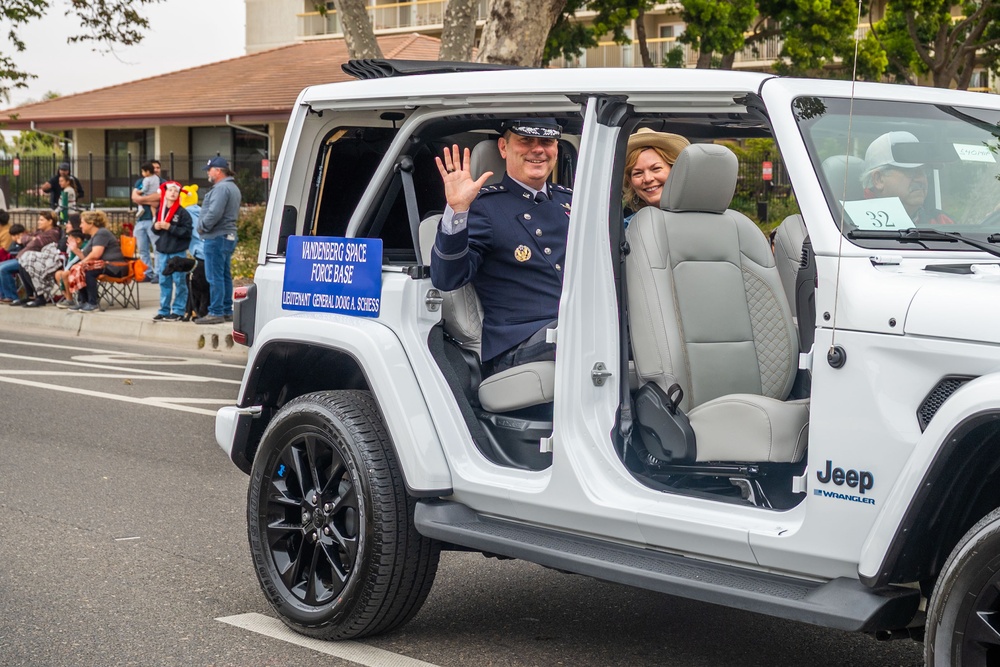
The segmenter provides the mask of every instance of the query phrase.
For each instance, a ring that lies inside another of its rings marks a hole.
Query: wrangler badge
[[[516,260],[520,262],[524,262],[529,260],[531,256],[531,249],[524,245],[519,245],[514,251],[514,256]]]

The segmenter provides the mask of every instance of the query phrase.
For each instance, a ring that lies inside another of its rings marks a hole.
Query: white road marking
[[[78,396],[82,394],[89,397],[102,398],[123,402],[163,408],[215,417],[217,412],[209,410],[171,403],[158,403],[146,398],[124,396],[91,390],[44,383],[12,377],[5,377],[0,374],[0,383],[5,383],[32,387],[73,394]]]
[[[206,404],[229,405],[233,404],[236,399],[214,398],[193,398],[171,397],[148,397],[144,400],[160,403],[195,404]]]
[[[0,358],[9,358],[21,361],[35,361],[41,363],[55,364],[91,368],[96,368],[107,371],[118,371],[145,376],[180,378],[195,382],[215,382],[238,385],[242,383],[238,380],[234,380],[163,371],[157,371],[149,369],[139,369],[101,364],[47,358],[43,357],[29,357],[22,355],[0,353]]]
[[[145,355],[137,353],[120,352],[92,347],[87,347],[42,343],[29,341],[5,339],[0,339],[0,344],[9,345],[17,345],[73,351],[88,352],[93,359],[83,356],[78,358],[96,361],[102,359],[118,362],[127,362],[145,364],[172,364],[203,365],[242,369],[245,365],[224,363],[211,359],[196,357],[174,357],[159,355]],[[105,354],[93,354],[101,351]]]
[[[7,376],[43,376],[117,379],[163,381],[194,382],[190,378],[178,376],[149,376],[144,373],[140,374],[100,373],[89,373],[62,371],[9,370],[0,369],[0,375]],[[196,380],[201,383],[206,380]],[[239,384],[236,380],[231,382]]]
[[[278,620],[256,613],[249,613],[226,617],[220,617],[215,620],[252,632],[290,643],[367,667],[438,667],[433,664],[353,641],[325,641],[311,638],[295,633]]]
[[[168,356],[164,355],[144,355],[128,353],[112,353],[108,354],[97,354],[73,356],[74,360],[105,364],[112,363],[127,363],[143,365],[204,365],[216,367],[237,368],[243,369],[244,365],[238,365],[218,363],[197,358]]]
[[[0,343],[7,345],[20,345],[33,347],[50,348],[64,350],[74,350],[88,352],[92,353],[98,350],[93,347],[72,346],[68,345],[42,343],[30,341],[20,340],[0,339]]]

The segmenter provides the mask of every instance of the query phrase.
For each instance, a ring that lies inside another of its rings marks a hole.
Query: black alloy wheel
[[[266,597],[285,623],[303,634],[328,639],[346,639],[384,632],[406,622],[420,609],[435,575],[439,551],[437,543],[418,534],[412,524],[414,501],[406,492],[395,454],[371,394],[359,391],[329,391],[305,395],[286,404],[269,423],[254,461],[248,495],[248,534],[255,570]]]
[[[267,540],[276,569],[284,584],[297,599],[310,606],[325,604],[342,591],[357,562],[363,508],[359,507],[357,484],[339,450],[328,434],[305,427],[292,434],[264,479],[271,491],[266,501]]]
[[[970,667],[983,667],[1000,665],[1000,510],[994,510],[969,530],[952,552],[941,571],[927,609],[927,629],[925,637],[925,662],[927,666]]]

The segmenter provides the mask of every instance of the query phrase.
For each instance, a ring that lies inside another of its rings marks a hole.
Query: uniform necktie
[[[541,203],[550,200],[544,190],[537,192],[534,197],[534,201],[537,203]]]

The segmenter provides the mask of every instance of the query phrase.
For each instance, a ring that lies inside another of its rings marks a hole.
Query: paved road
[[[217,355],[195,355],[162,347],[106,344],[82,347],[80,339],[35,336],[0,328],[0,597],[0,665],[362,665],[408,667],[427,663],[444,667],[471,665],[688,666],[762,665],[861,666],[920,665],[921,646],[910,642],[878,643],[872,639],[691,602],[549,571],[524,562],[491,560],[475,554],[446,553],[434,588],[422,612],[399,632],[362,642],[315,642],[283,632],[264,600],[248,563],[244,510],[247,481],[214,443],[212,412],[235,398],[243,367]]]

